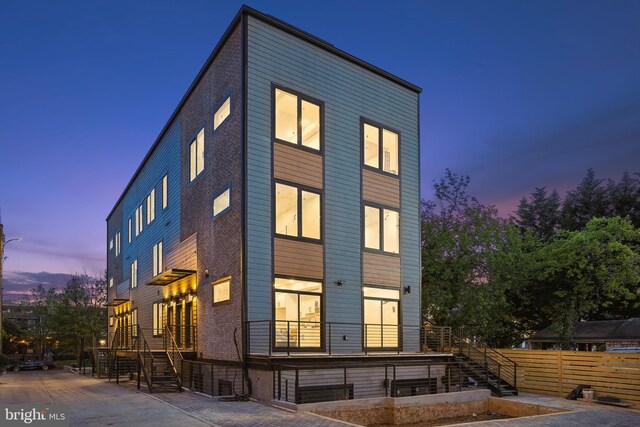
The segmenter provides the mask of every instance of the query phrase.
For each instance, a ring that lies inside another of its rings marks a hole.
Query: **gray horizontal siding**
[[[361,197],[360,118],[365,117],[395,129],[401,133],[401,234],[402,238],[401,257],[403,282],[419,285],[419,230],[418,225],[419,183],[417,107],[418,98],[416,94],[386,79],[250,17],[248,27],[248,148],[247,152],[248,200],[247,259],[249,319],[271,319],[271,152],[271,84],[275,83],[323,101],[325,108],[324,134],[325,178],[324,192],[325,290],[326,321],[362,322],[361,263]],[[416,323],[419,316],[419,291],[403,299],[404,319]],[[340,287],[334,285],[337,280],[345,280],[347,285]],[[361,342],[359,337],[349,337],[350,342]]]
[[[131,291],[132,308],[138,308],[139,323],[144,327],[151,325],[152,317],[151,302],[160,298],[158,287],[145,285],[151,280],[153,264],[152,249],[159,241],[163,241],[163,250],[165,257],[180,242],[180,155],[181,123],[178,118],[168,131],[122,199],[123,209],[122,251],[124,279],[130,279],[130,266],[134,259],[138,259],[138,287]],[[156,212],[155,220],[146,225],[146,197],[154,187]],[[144,223],[143,230],[136,238],[135,233],[135,210],[141,203],[144,207]],[[162,176],[168,175],[168,207],[162,210]],[[132,242],[128,244],[128,220],[133,217]]]

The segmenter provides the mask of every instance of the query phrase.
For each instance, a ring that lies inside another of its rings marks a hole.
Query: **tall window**
[[[114,281],[113,277],[110,277],[108,280],[108,284],[109,288],[113,287]]]
[[[130,270],[130,284],[131,288],[136,288],[138,285],[138,263],[137,259],[131,263]]]
[[[163,245],[161,240],[160,242],[153,246],[153,275],[154,277],[162,273],[163,269],[163,252],[162,247]]]
[[[230,193],[231,189],[228,188],[220,194],[214,198],[213,207],[213,216],[215,217],[226,211],[230,206],[230,197],[231,197]]]
[[[320,194],[312,191],[303,190],[296,187],[279,183],[275,183],[275,190],[276,195],[275,200],[276,213],[275,224],[275,234],[313,239],[321,239],[321,205]]]
[[[163,318],[164,304],[161,302],[154,302],[153,305],[153,320],[152,318],[153,326],[153,336],[161,336],[163,333]]]
[[[119,230],[115,235],[115,255],[116,257],[120,255],[121,251],[121,233]]]
[[[369,206],[365,206],[364,211],[364,248],[380,250],[391,253],[399,253],[400,242],[399,239],[399,212],[394,210]]]
[[[147,218],[147,224],[151,223],[155,218],[155,187],[146,198]]]
[[[227,277],[212,283],[213,291],[213,304],[214,304],[231,300],[230,299],[231,281],[231,277]]]
[[[299,145],[318,150],[320,149],[321,133],[321,117],[319,104],[303,97],[285,91],[280,89],[275,89],[275,138],[279,140]]]
[[[128,221],[128,242],[130,245],[132,238],[132,218],[129,218]]]
[[[371,167],[379,169],[383,171],[394,175],[398,175],[399,167],[399,134],[384,128],[367,123],[363,123],[364,164]]]
[[[137,337],[137,332],[138,326],[137,328],[138,322],[138,310],[139,309],[135,308],[131,310],[131,335],[135,337],[136,335]]]
[[[397,348],[399,345],[399,306],[400,292],[396,289],[388,289],[364,286],[363,288],[364,308],[364,329],[366,347],[371,348]]]
[[[113,250],[114,245],[114,241],[113,238],[109,240],[109,250]]]
[[[218,109],[214,114],[214,129],[215,131],[230,114],[230,110],[231,106],[230,105],[231,99],[229,96]]]
[[[198,133],[195,139],[191,142],[190,147],[190,181],[193,181],[204,169],[204,127]]]
[[[168,204],[168,176],[164,175],[162,179],[162,209],[163,209],[167,208]]]
[[[317,348],[321,346],[321,323],[322,283],[320,282],[291,279],[275,278],[274,282],[275,322],[275,347]]]
[[[136,209],[135,214],[135,235],[137,236],[142,232],[143,228],[143,206],[141,205]]]

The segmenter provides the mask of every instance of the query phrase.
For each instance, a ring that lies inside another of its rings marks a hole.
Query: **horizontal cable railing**
[[[344,354],[354,354],[415,352],[420,352],[423,347],[422,338],[424,334],[421,325],[370,324],[335,322],[312,322],[308,321],[265,320],[245,322],[245,328],[248,344],[247,353],[254,355],[289,355],[293,353]]]
[[[411,362],[383,363],[377,364],[335,363],[330,365],[304,366],[281,365],[273,368],[273,399],[299,404],[327,401],[383,397],[402,397],[470,390],[480,386],[476,383],[470,381],[463,362],[455,361],[415,361]]]
[[[206,361],[182,360],[181,373],[182,386],[190,390],[195,391],[214,396],[220,396],[239,395],[245,393],[244,384],[244,373],[241,362],[221,361]]]

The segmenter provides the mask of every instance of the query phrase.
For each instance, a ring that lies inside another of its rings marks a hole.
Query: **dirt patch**
[[[510,416],[492,412],[482,413],[474,415],[468,415],[449,418],[444,418],[436,420],[416,423],[403,424],[395,426],[384,424],[378,424],[368,426],[370,427],[429,427],[453,425],[463,423],[484,421],[515,418]]]

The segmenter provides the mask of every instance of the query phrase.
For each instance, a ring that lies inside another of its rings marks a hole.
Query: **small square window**
[[[228,301],[230,300],[230,295],[231,277],[225,278],[212,283],[213,289],[213,304]]]

